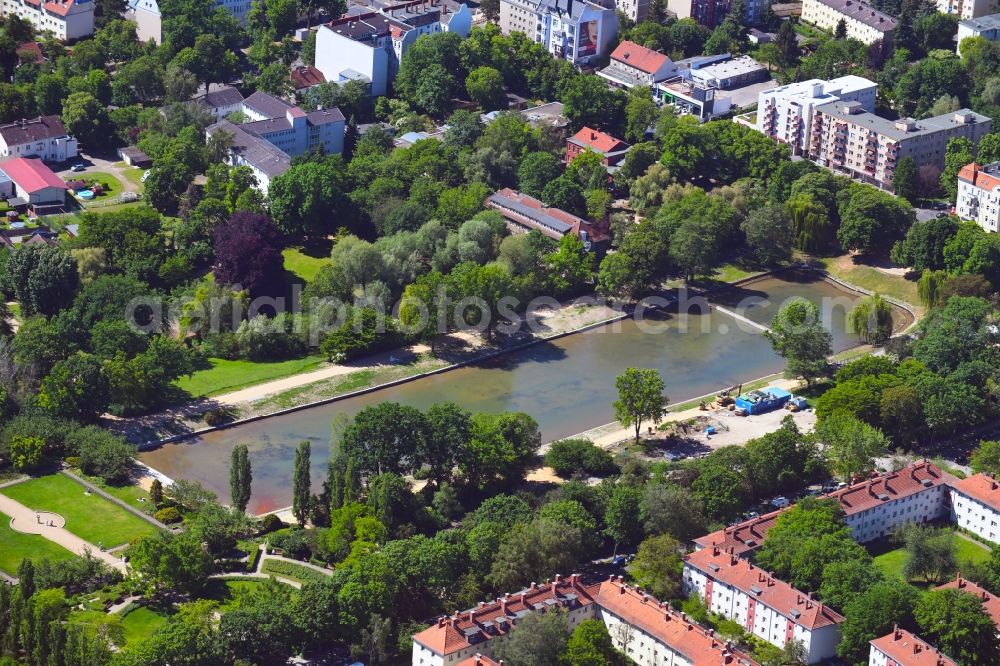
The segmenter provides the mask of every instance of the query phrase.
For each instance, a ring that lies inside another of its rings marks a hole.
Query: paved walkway
[[[71,533],[63,527],[50,526],[37,521],[36,512],[4,495],[0,495],[0,512],[12,518],[11,527],[17,531],[29,534],[37,534],[63,547],[77,555],[83,556],[88,551],[95,557],[103,561],[119,571],[125,572],[126,564],[110,553],[103,552],[90,543]]]

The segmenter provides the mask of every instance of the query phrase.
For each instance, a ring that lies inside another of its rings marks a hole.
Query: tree
[[[921,635],[940,647],[942,651],[963,664],[993,664],[1000,649],[996,628],[979,597],[957,589],[931,590],[919,600],[914,610],[914,617],[921,630]]]
[[[613,489],[607,505],[604,518],[605,526],[604,532],[613,540],[616,554],[619,546],[623,544],[628,546],[635,545],[642,536],[642,527],[639,519],[640,513],[641,491],[637,488],[619,482]]]
[[[547,666],[560,663],[560,659],[566,650],[569,638],[568,620],[565,612],[555,611],[543,613],[532,613],[520,620],[517,632],[512,632],[503,640],[498,642],[495,650],[497,659],[520,666]]]
[[[207,581],[213,566],[212,556],[204,549],[198,537],[192,533],[175,534],[159,531],[153,535],[142,537],[128,549],[129,560],[136,584],[146,588],[152,594],[158,594],[168,590],[183,593],[196,593],[201,590]]]
[[[800,193],[788,199],[786,209],[792,224],[796,248],[808,252],[824,252],[830,250],[836,240],[835,229],[827,208],[808,193]]]
[[[471,414],[452,401],[432,405],[426,412],[427,435],[422,440],[423,448],[416,453],[422,463],[430,467],[430,477],[439,484],[450,477],[457,454],[471,438]]]
[[[273,179],[268,190],[268,197],[273,218],[285,234],[315,236],[333,232],[340,224],[334,221],[345,214],[343,193],[345,189],[345,181],[342,169],[329,163],[308,162],[291,166],[285,173]]]
[[[905,156],[899,160],[893,174],[893,189],[896,196],[901,197],[911,204],[916,204],[918,197],[918,175],[915,161],[909,156]]]
[[[615,132],[621,124],[628,95],[619,89],[611,88],[599,76],[588,74],[571,78],[563,88],[560,100],[564,105],[564,113],[575,128],[586,126]]]
[[[251,296],[273,293],[281,289],[284,281],[281,233],[268,216],[250,212],[236,212],[228,220],[217,227],[213,234],[216,259],[214,274],[218,282],[225,285],[235,285],[249,292]]]
[[[825,603],[841,611],[857,596],[863,594],[874,585],[884,582],[885,577],[881,570],[869,562],[863,561],[846,560],[829,563],[823,570],[820,591],[820,596]]]
[[[500,72],[492,67],[482,66],[471,70],[465,81],[466,90],[473,101],[477,103],[484,112],[506,108],[506,99],[503,78]]]
[[[952,531],[944,529],[937,529],[911,523],[902,528],[902,533],[908,558],[904,567],[904,574],[907,580],[914,580],[919,578],[928,583],[940,583],[953,575],[957,568],[956,554]]]
[[[838,22],[834,34],[834,38],[840,40],[847,39],[847,28],[845,19],[841,18]]]
[[[576,179],[565,173],[546,185],[542,192],[541,199],[547,205],[584,218],[587,214],[585,201],[582,188]]]
[[[490,584],[499,589],[516,589],[532,581],[544,580],[558,572],[572,570],[584,559],[585,551],[583,544],[584,538],[579,529],[554,519],[540,517],[531,522],[519,524],[513,527],[502,540],[487,578]]]
[[[978,448],[974,451],[970,459],[970,466],[975,473],[984,473],[994,477],[1000,474],[1000,441],[990,440],[984,440],[979,443]]]
[[[884,455],[889,449],[889,441],[881,431],[849,414],[838,411],[824,419],[819,429],[819,436],[826,444],[826,451],[831,461],[832,468],[839,477],[849,482],[864,475],[874,469],[875,459]]]
[[[473,416],[472,437],[459,453],[458,460],[459,469],[469,484],[477,487],[489,482],[499,480],[506,483],[512,483],[523,479],[541,444],[541,438],[536,421],[527,414],[518,412],[506,412],[497,414],[479,413]]]
[[[832,353],[831,346],[832,335],[823,327],[818,307],[814,304],[801,298],[794,298],[785,303],[772,321],[770,328],[765,334],[775,352],[787,360],[785,375],[791,378],[800,377],[805,378],[808,384],[826,373],[828,366],[827,357]]]
[[[559,476],[568,477],[581,472],[586,475],[602,476],[609,474],[617,469],[610,454],[586,439],[568,439],[553,442],[545,456],[545,464],[551,467]]]
[[[974,161],[975,146],[967,137],[956,137],[949,140],[946,149],[944,161],[945,165],[940,177],[940,186],[950,200],[954,200],[957,195],[957,181],[959,170]]]
[[[560,240],[558,250],[547,255],[544,261],[548,276],[548,281],[552,294],[558,298],[563,298],[579,292],[593,279],[593,273],[594,255],[588,250],[581,239],[575,234],[566,234]]]
[[[892,261],[902,266],[909,266],[919,273],[929,270],[936,270],[946,268],[944,253],[946,245],[955,237],[959,229],[957,221],[951,216],[942,215],[920,224],[912,225],[904,240],[895,244],[891,254]]]
[[[786,66],[792,66],[797,62],[799,55],[799,48],[796,33],[792,24],[788,21],[782,21],[776,37],[775,42],[781,53]]]
[[[837,238],[844,249],[857,251],[867,255],[886,255],[895,242],[904,238],[915,220],[915,214],[907,202],[869,186],[855,186],[847,202],[840,210],[841,224],[837,232]]]
[[[876,346],[882,346],[888,341],[892,334],[893,327],[892,310],[891,305],[877,293],[863,298],[854,306],[849,314],[849,323],[852,332],[858,335],[865,344]]]
[[[79,284],[79,278],[76,263],[71,256],[56,247],[21,244],[8,256],[6,270],[7,278],[16,299],[20,304],[24,315],[29,316],[34,314],[53,315],[71,302]]]
[[[635,439],[639,440],[642,421],[658,422],[666,412],[667,399],[664,382],[656,369],[643,369],[629,368],[615,380],[619,398],[613,404],[616,419],[625,427],[634,426]]]
[[[136,446],[128,442],[123,438],[97,426],[87,426],[70,433],[66,441],[67,449],[75,451],[80,459],[79,467],[86,474],[102,478],[106,483],[119,484],[127,483],[135,466]]]
[[[74,92],[67,97],[63,105],[62,120],[69,134],[75,137],[80,141],[93,147],[100,147],[106,139],[106,132],[108,120],[106,107],[92,95],[85,92]]]
[[[631,567],[631,573],[635,576],[637,584],[662,600],[679,598],[681,591],[681,573],[683,568],[682,545],[672,536],[665,534],[660,536],[647,538],[639,546],[637,555]]]
[[[625,108],[625,126],[624,137],[628,142],[637,143],[643,141],[650,127],[654,126],[660,114],[660,110],[653,98],[652,90],[647,86],[635,86],[628,90],[628,96]]]
[[[425,443],[428,427],[426,417],[415,408],[390,402],[385,402],[361,409],[345,430],[341,439],[342,451],[354,460],[357,472],[361,474],[404,473],[416,468],[419,464],[418,452],[427,448]]]
[[[305,526],[310,510],[311,491],[310,468],[310,445],[309,441],[302,441],[296,451],[294,463],[292,495],[293,495],[293,514],[300,525]]]
[[[520,191],[536,198],[540,198],[547,185],[558,178],[561,174],[563,169],[561,161],[549,152],[536,151],[528,154],[522,159],[517,172],[518,187]]]
[[[43,461],[46,442],[44,438],[24,435],[16,435],[10,438],[8,449],[8,455],[12,466],[18,471],[30,471],[40,466]]]
[[[248,503],[251,495],[252,471],[248,453],[248,447],[244,444],[239,444],[234,447],[231,455],[230,470],[230,494],[232,506],[238,512],[245,512]]]
[[[38,394],[38,404],[56,416],[90,422],[95,420],[107,409],[109,402],[108,382],[99,359],[91,355],[79,353],[55,364],[50,373],[43,381]]]
[[[701,532],[706,521],[704,505],[685,487],[667,483],[651,483],[645,485],[640,503],[640,517],[647,535],[653,536],[669,534],[679,540],[686,542]]]
[[[741,225],[741,229],[746,236],[747,242],[759,262],[764,266],[776,266],[791,259],[795,235],[794,237],[791,221],[783,205],[774,204],[752,210]]]
[[[564,663],[568,666],[611,666],[625,663],[625,658],[614,646],[607,628],[602,620],[594,618],[589,618],[583,620],[576,626],[567,643],[565,652],[560,663]]]

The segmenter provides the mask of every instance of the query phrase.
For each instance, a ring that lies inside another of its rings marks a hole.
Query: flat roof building
[[[971,18],[963,20],[958,23],[958,28],[956,40],[956,53],[960,54],[961,42],[965,39],[971,37],[981,37],[989,41],[996,41],[1000,40],[1000,14],[991,14],[975,18]]]

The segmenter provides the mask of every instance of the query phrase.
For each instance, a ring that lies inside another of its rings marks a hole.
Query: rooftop
[[[953,489],[992,508],[1000,508],[1000,484],[993,478],[983,473],[979,473],[964,479],[954,480],[951,484]]]
[[[281,150],[266,140],[245,130],[239,125],[234,124],[227,120],[222,120],[207,128],[206,133],[210,135],[217,131],[222,130],[230,133],[234,136],[232,149],[242,157],[247,163],[251,164],[271,178],[278,176],[287,171],[290,165],[290,157]]]
[[[834,118],[862,126],[897,141],[917,136],[930,134],[962,125],[983,124],[992,122],[990,118],[969,109],[964,109],[934,117],[920,120],[905,119],[889,120],[872,113],[861,110],[856,103],[838,101],[817,106],[816,110]]]
[[[734,587],[774,610],[794,623],[810,630],[841,623],[845,618],[817,600],[813,600],[810,595],[797,590],[787,583],[777,579],[767,572],[757,567],[748,560],[726,552],[716,546],[697,551],[686,556],[686,564],[698,569],[713,579]]]
[[[899,666],[957,666],[956,662],[944,655],[915,635],[897,627],[893,632],[885,636],[870,641],[871,645],[894,661]]]
[[[496,661],[487,656],[483,655],[477,653],[477,654],[467,658],[457,663],[456,666],[503,666],[504,660]]]
[[[960,21],[959,25],[978,32],[982,31],[995,30],[1000,29],[1000,14],[993,14]]]
[[[706,76],[718,79],[726,79],[747,74],[766,69],[765,67],[749,56],[744,55],[732,59],[702,66],[703,67],[692,68],[692,72],[700,72],[702,76]]]
[[[583,220],[561,209],[547,207],[539,200],[509,188],[503,188],[489,197],[488,201],[500,207],[508,209],[539,225],[542,232],[553,232],[559,237],[587,223]]]
[[[42,116],[32,119],[24,119],[0,125],[0,136],[7,145],[17,145],[67,136],[66,130],[59,116],[55,115]]]
[[[996,162],[982,166],[973,162],[961,168],[958,174],[958,178],[979,188],[993,191],[1000,187],[1000,162]]]
[[[609,153],[622,151],[628,148],[629,144],[620,139],[606,133],[595,130],[585,126],[569,139],[569,141],[581,146],[585,147],[605,155]]]
[[[887,32],[894,30],[897,24],[896,19],[859,0],[817,0],[821,3],[844,15],[852,18],[880,31]]]
[[[242,101],[244,107],[270,118],[284,117],[287,110],[293,107],[292,105],[272,95],[263,92],[257,91]]]
[[[980,586],[971,581],[962,578],[960,572],[954,580],[935,589],[957,589],[974,595],[982,601],[984,609],[990,616],[996,626],[1000,629],[1000,598],[992,594]]]
[[[203,106],[210,108],[217,108],[236,105],[243,101],[243,96],[236,88],[228,86],[223,86],[218,88],[194,97],[193,100]]]
[[[68,186],[39,159],[18,157],[7,161],[0,164],[0,169],[19,187],[29,193],[33,193],[48,188],[54,188],[68,190]]]
[[[312,66],[302,65],[304,66],[293,67],[290,72],[290,78],[295,89],[301,90],[327,82],[325,77],[321,71]]]
[[[617,60],[625,64],[638,69],[649,74],[654,74],[667,63],[671,63],[670,58],[663,54],[639,45],[630,41],[622,41],[611,55],[611,60]]]

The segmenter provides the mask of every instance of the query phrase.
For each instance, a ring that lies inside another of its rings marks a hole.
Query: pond
[[[312,442],[312,473],[317,492],[325,476],[332,419],[340,414],[352,415],[364,407],[384,401],[395,401],[424,409],[437,402],[452,400],[472,411],[526,411],[538,421],[544,441],[566,437],[613,421],[614,378],[628,367],[657,368],[663,375],[671,403],[684,401],[780,371],[785,362],[773,353],[760,328],[771,320],[783,300],[798,295],[820,305],[824,323],[832,332],[836,352],[857,344],[857,338],[846,331],[846,314],[860,296],[810,274],[789,273],[712,294],[711,302],[723,308],[675,308],[645,316],[641,323],[628,319],[518,351],[484,362],[359,396],[210,433],[141,453],[140,460],[171,477],[195,480],[216,492],[224,502],[228,497],[228,468],[231,449],[238,443],[248,444],[253,470],[253,495],[248,509],[258,514],[290,505],[294,449],[303,439]],[[901,325],[908,315],[900,309],[896,314]]]

